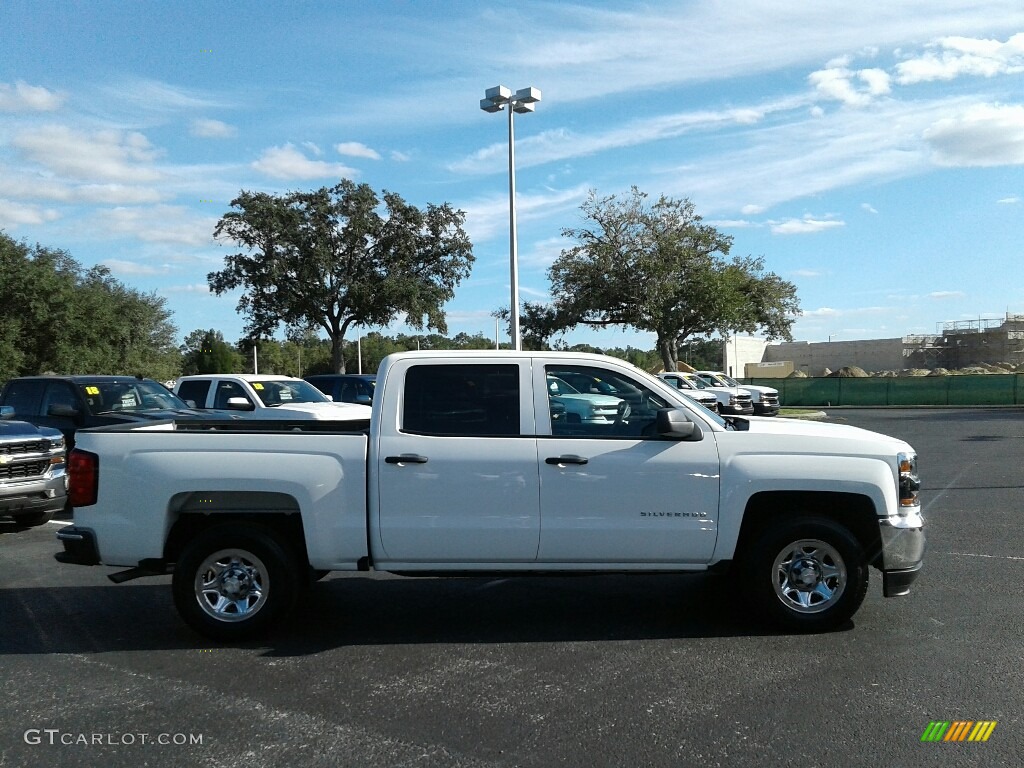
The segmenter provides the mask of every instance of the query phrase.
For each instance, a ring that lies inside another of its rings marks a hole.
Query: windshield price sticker
[[[88,395],[100,395],[100,389],[96,386],[88,386],[84,389]]]
[[[256,382],[252,385],[254,389],[259,390],[263,390],[264,386],[260,383]]]

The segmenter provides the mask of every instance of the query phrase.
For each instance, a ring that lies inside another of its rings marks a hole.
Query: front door
[[[539,467],[541,472],[541,537],[538,563],[620,564],[654,568],[708,562],[718,539],[719,460],[714,433],[706,432],[700,441],[663,440],[653,433],[657,409],[677,405],[639,378],[598,364],[547,363],[533,372],[535,392],[546,398],[546,381],[552,376],[568,382],[585,395],[614,396],[624,403],[615,418],[574,424],[560,418],[551,419],[550,437],[538,436]],[[538,398],[534,408],[538,414],[547,412]]]

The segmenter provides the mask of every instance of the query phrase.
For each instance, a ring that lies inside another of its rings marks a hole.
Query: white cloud
[[[990,77],[1003,74],[1014,74],[1024,71],[1024,33],[1017,33],[1004,43],[994,40],[959,37],[946,37],[931,45],[932,50],[916,58],[908,59],[896,65],[897,81],[903,85],[938,80],[948,81],[961,76],[973,76]]]
[[[396,150],[392,150],[389,155],[391,160],[397,162],[407,162],[413,158],[410,154],[402,152]]]
[[[957,116],[938,120],[923,132],[923,137],[934,150],[933,160],[941,165],[962,167],[966,166],[983,167],[1024,164],[1024,105],[1001,105],[977,104],[966,109]]]
[[[941,300],[961,298],[965,297],[965,293],[961,291],[935,291],[928,294],[929,299]]]
[[[1021,202],[1021,198],[1017,196],[1012,196],[997,200],[997,204],[1016,204]]]
[[[158,267],[140,264],[136,262],[113,259],[106,259],[102,263],[109,268],[113,274],[117,274],[131,276],[149,276],[166,274],[170,271],[167,265]]]
[[[136,115],[141,111],[165,113],[169,112],[194,111],[229,107],[233,105],[228,102],[195,90],[149,78],[129,76],[103,86],[98,89],[102,99],[110,105],[122,104],[127,106]]]
[[[77,184],[37,174],[21,173],[10,168],[0,166],[0,195],[21,200],[30,199],[47,200],[68,203],[130,204],[151,203],[159,202],[164,197],[159,191],[151,187],[127,185],[116,183],[94,184]]]
[[[150,165],[161,153],[153,147],[142,133],[114,130],[84,131],[61,125],[44,125],[17,134],[11,142],[26,157],[59,174],[87,181],[132,182],[147,182],[159,180],[163,175]]]
[[[815,278],[824,276],[825,273],[817,270],[805,269],[799,269],[791,271],[794,276],[806,278]]]
[[[864,106],[871,103],[875,97],[890,93],[889,75],[881,69],[866,69],[855,71],[848,69],[844,66],[834,66],[814,72],[808,78],[809,82],[823,98],[840,101],[849,106]]]
[[[508,209],[509,201],[507,195],[497,195],[459,206],[467,213],[465,227],[473,243],[478,244],[500,233],[508,234]],[[585,185],[569,189],[552,191],[545,194],[517,193],[516,202],[517,219],[520,227],[527,222],[565,211],[576,209],[585,198],[589,190]]]
[[[157,290],[158,293],[176,294],[181,293],[194,293],[206,295],[211,294],[208,284],[202,283],[194,283],[196,284],[166,286],[162,287]]]
[[[725,219],[716,219],[714,220],[705,220],[705,224],[718,228],[747,229],[760,227],[763,225],[747,220]]]
[[[702,130],[719,130],[729,126],[746,125],[762,120],[767,115],[789,110],[805,105],[805,97],[799,96],[750,107],[678,113],[630,122],[601,133],[583,134],[564,129],[553,130],[516,140],[517,156],[517,167],[527,167],[596,154],[610,150],[647,144],[652,142],[674,138],[690,132]],[[498,142],[477,151],[465,158],[449,164],[448,169],[454,172],[470,174],[491,173],[507,164],[508,142]]]
[[[302,142],[302,146],[308,149],[313,155],[318,156],[322,156],[323,150],[315,143],[311,141]]]
[[[757,215],[764,212],[765,208],[764,206],[758,205],[748,204],[750,205],[744,205],[740,210],[743,215]]]
[[[371,148],[359,142],[344,142],[335,145],[336,151],[340,154],[346,156],[358,157],[368,159],[377,160],[381,159],[380,154]]]
[[[250,164],[254,169],[266,175],[280,179],[308,179],[332,177],[338,178],[355,176],[357,171],[342,164],[334,164],[323,161],[309,159],[291,144],[291,142],[279,147],[272,147],[264,150],[259,159]]]
[[[867,203],[861,203],[860,208],[866,212],[873,214],[877,214],[878,212],[871,204]]]
[[[94,223],[98,231],[102,231],[105,236],[123,236],[147,242],[166,243],[196,247],[214,245],[212,234],[217,222],[217,218],[199,216],[189,209],[182,206],[159,205],[151,207],[120,207],[98,212],[94,217]]]
[[[230,138],[237,135],[237,128],[221,121],[212,119],[196,119],[191,122],[190,131],[191,135],[203,138]]]
[[[772,234],[783,235],[814,233],[845,226],[845,222],[830,218],[816,218],[808,214],[800,219],[791,219],[784,221],[773,221],[769,222]]]
[[[25,112],[56,111],[64,101],[64,96],[41,86],[33,86],[19,80],[12,86],[5,83],[0,83],[0,112]]]
[[[55,210],[42,208],[34,205],[28,205],[13,201],[0,199],[0,228],[9,228],[13,229],[21,225],[39,225],[59,218],[59,214]]]

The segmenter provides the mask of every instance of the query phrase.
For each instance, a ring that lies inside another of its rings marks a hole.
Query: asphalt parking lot
[[[813,636],[777,634],[749,623],[723,579],[706,576],[412,579],[375,574],[333,575],[318,585],[286,628],[259,644],[213,647],[182,625],[173,609],[167,577],[113,585],[104,576],[113,569],[63,566],[53,561],[55,525],[20,531],[0,522],[0,766],[410,766],[804,766],[913,766],[1020,765],[1022,751],[1024,567],[1024,409],[830,410],[828,418],[905,438],[919,451],[929,543],[923,574],[908,597],[884,600],[877,572],[864,605],[851,624],[839,632]],[[988,742],[931,743],[920,740],[930,721],[997,721]]]

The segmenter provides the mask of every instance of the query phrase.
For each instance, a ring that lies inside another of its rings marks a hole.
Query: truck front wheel
[[[301,573],[294,556],[275,537],[271,531],[261,526],[230,524],[215,527],[201,533],[184,550],[175,567],[172,586],[176,608],[186,623],[198,632],[215,640],[232,641],[253,637],[264,631],[280,616],[290,610],[296,599],[300,586],[296,574]]]
[[[868,566],[859,542],[845,527],[825,518],[798,518],[768,529],[747,552],[745,580],[757,606],[769,621],[785,629],[810,632],[831,630],[847,622],[859,608],[866,594],[868,582]]]

